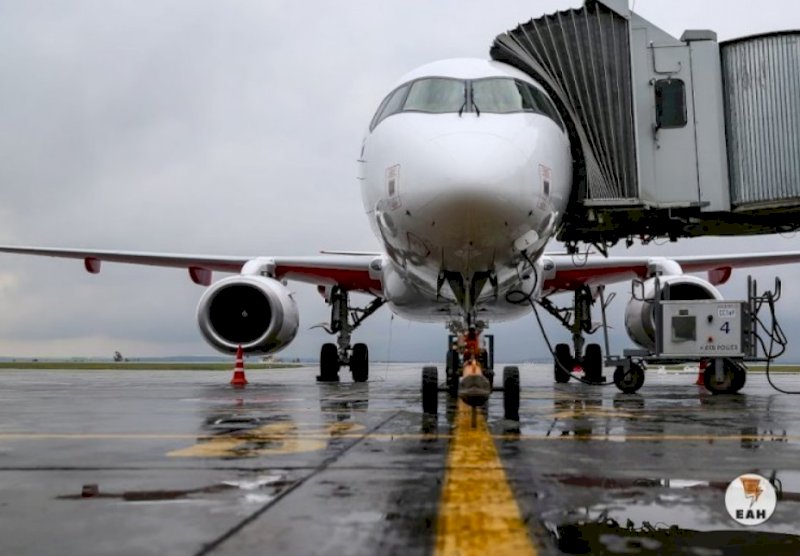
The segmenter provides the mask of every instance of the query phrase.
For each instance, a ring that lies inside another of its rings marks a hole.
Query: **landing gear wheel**
[[[435,415],[438,411],[438,371],[436,367],[429,366],[423,368],[422,375],[422,385],[421,389],[423,412],[427,414]]]
[[[338,350],[335,344],[331,343],[326,343],[322,345],[320,359],[320,374],[317,378],[317,382],[339,382],[339,377],[338,373],[340,366]]]
[[[726,358],[723,362],[723,368],[722,379],[718,380],[714,363],[708,365],[704,372],[704,384],[708,391],[714,394],[730,394],[737,393],[744,386],[746,379],[746,370],[743,365],[734,361]]]
[[[616,386],[624,393],[634,393],[640,389],[644,382],[644,369],[639,363],[631,363],[627,373],[624,367],[620,366],[616,368],[613,379]]]
[[[449,394],[454,397],[458,395],[458,391],[460,376],[460,358],[457,351],[452,349],[447,351],[446,362],[446,368],[447,386]]]
[[[593,383],[599,384],[604,381],[604,377],[602,376],[603,366],[602,350],[599,344],[593,343],[587,345],[584,356],[583,363],[583,367],[585,375],[585,379]]]
[[[369,363],[368,348],[366,344],[358,343],[353,346],[351,358],[350,359],[350,368],[354,382],[365,382],[368,380],[369,368]]]
[[[556,345],[555,350],[554,375],[554,379],[556,383],[567,383],[570,379],[570,372],[574,364],[569,345],[561,343]]]
[[[520,380],[518,367],[514,366],[508,366],[503,368],[503,394],[504,416],[505,420],[519,421],[520,389]]]

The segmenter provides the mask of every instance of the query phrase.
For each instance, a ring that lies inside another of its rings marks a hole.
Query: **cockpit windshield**
[[[488,78],[471,81],[471,98],[472,108],[479,112],[498,113],[533,112],[547,116],[555,121],[563,130],[563,123],[556,109],[544,93],[539,89],[525,82],[511,78]]]
[[[434,113],[440,113],[457,112],[465,106],[467,98],[466,93],[466,83],[461,80],[446,78],[425,78],[413,82],[403,107],[403,111],[420,111]]]
[[[478,114],[482,112],[503,114],[523,112],[530,112],[547,116],[564,129],[563,121],[555,108],[544,92],[528,83],[509,77],[486,78],[474,80],[464,80],[440,77],[426,77],[409,82],[397,88],[384,99],[370,124],[371,131],[384,119],[399,112],[422,112],[436,114],[473,112]]]

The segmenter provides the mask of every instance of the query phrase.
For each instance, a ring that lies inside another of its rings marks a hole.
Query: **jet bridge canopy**
[[[584,241],[604,248],[622,239],[666,237],[673,238],[707,235],[743,235],[781,232],[800,229],[800,30],[739,39],[719,44],[713,31],[701,30],[686,31],[678,40],[628,9],[627,0],[587,0],[583,7],[541,16],[497,37],[491,49],[491,58],[513,65],[537,79],[554,98],[570,132],[574,162],[572,203],[559,238],[573,245]]]

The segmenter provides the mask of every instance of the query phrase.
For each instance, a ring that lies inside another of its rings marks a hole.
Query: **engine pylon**
[[[234,388],[244,388],[248,383],[246,378],[244,369],[243,352],[241,345],[239,345],[237,350],[235,366],[233,372],[233,376],[230,383]]]

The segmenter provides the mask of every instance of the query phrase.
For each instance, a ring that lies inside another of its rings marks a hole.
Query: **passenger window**
[[[379,107],[370,125],[370,131],[372,131],[382,120],[391,115],[399,112],[406,97],[409,87],[408,83],[398,88],[385,98]]]
[[[445,78],[425,78],[412,83],[403,107],[403,111],[419,111],[433,113],[459,112],[465,104],[465,83],[460,80]]]
[[[668,128],[677,128],[684,127],[687,123],[687,115],[685,85],[683,81],[679,79],[664,79],[655,81],[654,87],[655,91],[656,117],[656,123],[657,129]]]

